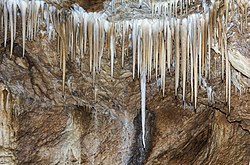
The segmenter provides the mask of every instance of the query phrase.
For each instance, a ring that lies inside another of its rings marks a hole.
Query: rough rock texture
[[[207,102],[207,92],[200,88],[199,93],[199,102],[196,114],[191,105],[181,103],[181,96],[174,98],[174,78],[172,72],[167,74],[166,97],[162,99],[162,92],[157,86],[157,82],[148,82],[147,87],[147,104],[146,149],[143,149],[141,137],[140,104],[140,84],[138,79],[133,80],[131,71],[132,57],[126,57],[125,67],[121,68],[121,61],[118,56],[115,61],[114,78],[110,77],[110,67],[109,58],[106,54],[103,59],[102,70],[96,77],[94,83],[88,68],[88,62],[81,68],[70,61],[67,64],[66,81],[66,93],[64,97],[62,91],[62,71],[60,70],[56,51],[56,43],[48,40],[41,32],[38,41],[29,41],[26,46],[26,52],[23,58],[22,54],[21,33],[19,33],[15,44],[12,58],[9,57],[10,42],[6,48],[1,45],[0,52],[0,164],[42,164],[102,164],[106,165],[113,164],[209,164],[232,164],[247,165],[250,161],[250,98],[249,91],[244,92],[239,99],[239,94],[232,92],[232,107],[230,115],[225,100],[225,85],[220,79],[217,71],[213,69],[213,75],[209,84],[213,86],[215,99],[213,104]],[[220,56],[214,54],[215,59]],[[87,55],[85,60],[89,61]]]
[[[61,71],[55,64],[53,68],[49,62],[48,52],[44,51],[40,45],[47,41],[42,39],[27,44],[27,51],[23,59],[20,54],[22,49],[18,43],[14,46],[14,57],[10,59],[8,53],[8,48],[1,48],[2,57],[0,74],[2,95],[5,87],[9,92],[8,117],[1,115],[1,121],[12,126],[6,129],[3,125],[2,129],[9,133],[13,142],[4,144],[0,153],[6,155],[0,158],[2,162],[15,162],[19,164],[63,164],[67,162],[71,164],[120,164],[128,162],[132,164],[140,164],[146,158],[146,164],[245,164],[249,161],[250,149],[250,137],[249,130],[241,122],[244,118],[231,120],[231,116],[226,117],[227,107],[221,102],[209,108],[206,100],[204,98],[204,105],[200,104],[196,114],[189,108],[184,111],[180,100],[174,98],[172,77],[168,79],[168,95],[164,98],[155,83],[148,84],[147,97],[147,108],[151,114],[148,118],[148,137],[152,139],[151,144],[147,143],[150,151],[146,157],[141,143],[140,119],[139,115],[140,103],[139,81],[131,79],[131,73],[128,69],[129,62],[124,69],[120,69],[120,63],[118,59],[114,79],[109,76],[108,60],[104,61],[102,73],[98,74],[94,86],[86,65],[86,71],[81,71],[68,62],[66,97],[62,97],[62,88]],[[247,92],[242,98],[242,106],[239,106],[237,95],[233,96],[233,107],[237,107],[232,112],[245,113],[244,117],[248,120],[249,95]],[[44,50],[52,51],[51,46],[44,44],[48,48]],[[218,92],[224,88],[219,88]]]

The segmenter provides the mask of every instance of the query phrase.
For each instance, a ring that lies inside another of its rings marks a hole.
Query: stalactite
[[[193,52],[194,68],[194,106],[195,110],[197,108],[197,104],[198,90],[198,54],[197,49],[198,51],[197,45],[198,43],[196,42],[199,34],[196,32],[198,32],[197,25],[199,28],[199,25],[197,23],[200,21],[196,19],[198,18],[195,14],[193,17],[193,44],[192,48],[193,46]]]
[[[158,23],[157,21],[153,26],[152,31],[153,29],[153,50],[154,48],[153,52],[154,56],[153,54],[154,58],[154,66],[156,78],[157,80],[158,74],[158,62],[159,56],[158,58],[159,54],[159,41],[158,43],[159,39],[158,33],[159,34],[158,28],[159,30]]]
[[[104,45],[105,39],[105,33],[104,28],[100,21],[101,20],[98,20],[99,26],[99,30],[98,28],[99,32],[99,37],[98,35],[99,39],[98,50],[97,59],[98,57],[97,62],[97,69],[99,73],[101,70],[101,61],[103,54]]]
[[[69,51],[70,51],[70,47],[71,45],[69,44],[70,40],[70,23],[69,21],[65,21],[69,19],[69,16],[67,12],[65,11],[66,12],[62,13],[62,19],[64,26],[62,33],[63,35],[63,39],[66,45],[63,45],[63,47],[65,50],[65,59],[69,58],[68,57]],[[66,65],[66,60],[65,63]]]
[[[79,22],[79,37],[78,35],[79,39],[80,51],[80,58],[83,59],[84,55],[84,20],[83,13],[84,11],[82,10],[79,15],[80,15]]]
[[[218,14],[219,2],[216,1],[214,4],[213,13],[213,24],[215,28],[213,32],[213,39],[216,40],[217,39],[216,35],[217,37],[218,28],[218,24],[217,20]]]
[[[219,26],[220,32],[219,38],[221,50],[221,62],[222,66],[221,75],[222,80],[224,80],[224,75],[225,65],[225,61],[224,63],[225,59],[225,56],[224,51],[225,53],[224,41],[224,37],[223,32],[224,34],[224,28],[221,22],[219,22]]]
[[[39,18],[38,29],[40,26],[40,24],[44,22],[44,15],[45,11],[44,13],[45,9],[45,6],[48,5],[44,2],[46,1],[40,1],[40,5]],[[57,11],[55,7],[54,7],[52,11],[51,10],[51,14],[56,11]],[[53,21],[51,17],[51,23]],[[54,32],[56,33],[55,30]],[[52,18],[52,15],[51,16]],[[53,26],[53,23],[52,24]]]
[[[175,1],[175,8],[174,6],[175,10],[175,13],[174,11],[175,16],[177,16],[178,8],[177,9],[178,3],[178,1]]]
[[[136,58],[136,54],[137,42],[137,33],[138,35],[137,27],[137,23],[138,22],[134,21],[132,27],[133,25],[132,30],[132,37],[133,51],[133,65],[132,63],[133,67],[133,70],[132,68],[133,72],[133,80],[135,77],[135,67],[136,63],[135,62]]]
[[[104,51],[105,37],[105,29],[107,29],[107,27],[106,28],[105,25],[106,23],[106,27],[107,25],[108,27],[107,23],[103,22],[101,22],[100,31],[100,36],[101,40],[100,43],[100,47],[99,62],[99,73],[101,69],[101,61]]]
[[[186,84],[186,79],[187,65],[186,67],[187,56],[186,52],[187,46],[187,20],[185,17],[182,21],[181,30],[181,47],[182,63],[182,74],[183,90],[183,103],[185,100]]]
[[[229,86],[229,64],[230,66],[228,58],[227,49],[226,43],[225,41],[225,46],[226,50],[225,48],[226,52],[225,50],[226,64],[226,101],[228,101]],[[226,37],[225,35],[224,37]]]
[[[3,6],[4,10],[4,47],[6,47],[7,40],[7,36],[8,24],[8,16],[7,5],[6,1],[2,2],[4,3],[4,8]]]
[[[142,0],[139,0],[139,6],[141,9],[142,4]]]
[[[4,9],[3,10],[4,4],[2,3],[5,3],[1,0],[0,1],[0,31],[4,30],[3,29],[4,17],[3,11]]]
[[[179,72],[180,62],[180,41],[179,37],[180,33],[180,19],[177,19],[175,23],[176,30],[175,31],[175,50],[176,54],[175,55],[176,57],[175,62],[176,62],[175,67],[175,96],[177,96],[178,89],[179,83],[179,74],[180,70]]]
[[[197,21],[198,23],[198,64],[199,68],[198,66],[199,81],[199,85],[201,86],[202,70],[202,19],[200,19],[201,15],[200,14]]]
[[[183,13],[183,0],[180,0],[180,15],[184,14]]]
[[[193,103],[194,93],[194,68],[193,53],[193,39],[194,41],[193,34],[193,17],[189,17],[188,22],[189,22],[188,27],[188,41],[189,49],[188,49],[190,53],[188,53],[188,56],[190,56],[190,83],[191,87],[190,85],[191,89],[191,103]]]
[[[187,23],[188,21],[187,28],[187,39],[186,44],[187,42],[186,47],[186,71],[187,69],[186,74],[186,79],[189,80],[190,78],[190,72],[191,74],[190,69],[190,62],[191,64],[190,59],[190,45],[189,30],[189,24],[191,24],[190,19],[190,17],[187,17]]]
[[[141,74],[144,70],[145,71],[147,75],[147,60],[148,46],[147,48],[148,44],[147,46],[148,38],[148,31],[147,26],[144,21],[141,25],[141,30],[142,34],[141,32],[142,36],[141,39],[142,53],[140,57],[141,62],[140,60],[139,64],[140,62],[140,72]]]
[[[94,30],[93,37],[93,44],[94,42],[93,47],[93,70],[92,68],[93,72],[93,81],[95,81],[95,76],[98,65],[97,61],[98,59],[99,43],[98,45],[99,39],[99,29],[97,20],[95,18],[93,26]]]
[[[141,25],[137,25],[139,26],[138,28],[137,43],[137,72],[138,78],[139,78],[141,71],[142,55],[142,48],[143,50],[142,43],[142,30]]]
[[[28,2],[24,0],[23,1],[19,1],[19,7],[21,11],[22,19],[22,26],[23,40],[23,57],[25,53],[25,43],[26,33],[25,35],[26,29],[26,13],[28,6]]]
[[[57,36],[57,52],[60,56],[60,63],[59,61],[60,65],[59,64],[60,68],[61,70],[61,58],[62,60],[61,53],[61,37],[62,37],[60,25],[59,18],[59,13],[56,11],[52,13],[52,20],[54,25],[55,31],[56,31],[58,35]]]
[[[33,18],[33,14],[32,9],[34,1],[35,0],[31,0],[30,2],[29,0],[28,12],[27,27],[27,36],[28,40],[31,40],[32,39],[33,29],[32,27],[34,19]]]
[[[70,57],[71,62],[74,57],[73,56],[73,17],[74,16],[70,15],[67,17],[68,21],[67,19],[67,23],[66,28],[67,26],[68,30],[66,33],[67,33],[69,38],[68,39],[68,43],[67,41],[69,52],[68,52],[72,57],[71,59]]]
[[[158,75],[160,76],[160,83],[161,81],[160,86],[161,84],[161,90],[162,88],[162,84],[163,86],[162,81],[162,59],[163,61],[162,57],[163,57],[162,53],[166,52],[162,50],[164,48],[162,48],[164,44],[163,41],[164,41],[163,38],[162,33],[162,29],[160,29],[158,38],[159,48],[158,47],[159,51],[158,60],[159,71]]]
[[[84,54],[88,53],[87,52],[87,41],[88,31],[88,27],[87,22],[88,24],[89,18],[88,16],[85,12],[83,18],[84,16],[84,24],[83,22],[84,28],[83,27],[84,31]]]
[[[123,21],[122,26],[122,69],[124,66],[124,60],[125,48],[126,36],[127,30],[128,26],[127,28],[127,22]]]
[[[15,41],[16,35],[16,28],[17,14],[17,1],[13,1],[13,19],[14,23],[13,27],[14,25],[13,29],[14,27],[13,32],[14,32],[13,37]]]
[[[10,57],[12,57],[13,46],[14,38],[14,33],[13,35],[14,31],[14,27],[12,26],[14,26],[13,19],[13,3],[11,0],[9,4],[8,2],[7,5],[9,16],[10,29],[11,35],[11,44],[10,53]]]
[[[33,25],[34,31],[32,32],[34,32],[33,36],[34,38],[32,39],[36,39],[37,30],[38,24],[38,20],[39,12],[41,4],[41,2],[39,1],[35,1],[34,4],[33,12],[34,14],[34,18]]]
[[[248,31],[248,25],[249,27],[248,22],[248,17],[249,13],[248,15],[248,9],[250,6],[250,1],[246,2],[248,1],[245,1],[245,23],[246,31]]]
[[[201,75],[204,75],[205,69],[205,54],[207,41],[206,34],[207,31],[206,26],[206,16],[207,15],[203,14],[201,16],[201,37],[202,35],[201,39],[201,43],[202,47],[201,45],[202,52],[202,56],[201,54],[202,60],[202,66]]]
[[[243,32],[248,29],[248,22],[247,18],[249,14],[248,13],[248,8],[250,4],[250,2],[247,0],[240,0],[238,1],[237,2],[238,8],[240,19],[240,25],[241,33],[245,33]],[[244,26],[245,28],[245,29],[243,28]]]
[[[115,11],[115,6],[116,0],[111,0],[111,9],[114,14]]]
[[[149,73],[148,74],[149,80],[151,80],[152,74],[152,68],[153,54],[153,44],[152,31],[153,31],[151,26],[150,25],[149,34],[149,59],[148,57],[149,61],[148,64],[149,62]]]
[[[231,111],[231,67],[229,64],[228,69],[228,103],[229,115]]]
[[[89,50],[88,48],[89,52],[89,58],[90,56],[89,67],[90,73],[92,73],[93,56],[93,20],[90,20],[88,23],[88,27],[87,25],[88,31],[88,42]]]
[[[65,94],[65,87],[66,71],[66,55],[68,52],[67,46],[66,46],[68,42],[67,42],[66,38],[62,38],[62,47],[64,47],[60,49],[62,49],[62,68],[63,72],[62,76],[63,84],[63,94]],[[61,28],[63,29],[61,30],[63,34],[68,33],[66,29],[67,29],[67,23],[65,26],[65,23],[62,23]]]
[[[141,115],[142,131],[142,140],[144,149],[146,147],[145,138],[146,134],[145,136],[146,130],[145,126],[146,112],[146,74],[144,69],[141,74]]]
[[[72,57],[73,61],[76,61],[76,55],[77,41],[77,33],[78,29],[79,19],[78,15],[81,15],[77,13],[74,15],[73,16],[73,34],[71,35],[73,35],[72,39],[73,37],[72,46],[72,51],[73,49]]]
[[[168,70],[170,71],[171,64],[172,60],[171,62],[172,58],[171,60],[172,56],[172,37],[169,21],[167,24],[167,54],[168,66]]]
[[[141,39],[138,39],[141,44],[140,43],[141,50],[142,50],[140,54],[138,54],[138,64],[141,75],[144,70],[145,74],[147,74],[147,57],[148,49],[147,45],[148,41],[148,28],[146,23],[146,19],[145,21],[141,23],[140,32],[141,30]]]
[[[212,40],[213,36],[212,38],[213,30],[213,21],[212,23],[213,19],[213,9],[211,5],[209,13],[209,22],[208,37],[208,79],[210,79],[211,75],[211,69],[210,71],[211,65],[211,52],[212,44]]]
[[[158,61],[160,61],[160,65],[161,71],[160,69],[161,78],[161,82],[162,88],[163,98],[165,95],[165,79],[166,63],[166,50],[163,36],[161,35],[160,34],[161,38],[161,43],[160,41],[161,45],[161,50],[160,48],[161,54],[161,60]]]
[[[115,50],[115,33],[114,35],[115,31],[115,27],[113,23],[112,22],[110,29],[111,27],[110,32],[111,30],[110,35],[110,51],[111,65],[111,77],[113,77],[114,64]]]
[[[210,16],[209,12],[209,8],[208,10],[208,13],[204,14],[204,39],[203,43],[204,47],[204,67],[203,65],[204,70],[203,75],[204,73],[206,80],[208,77],[208,57],[209,59],[208,55],[209,57],[208,52],[209,54],[208,46],[210,41],[209,40],[209,14]]]

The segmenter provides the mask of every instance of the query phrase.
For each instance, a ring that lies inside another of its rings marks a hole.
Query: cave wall
[[[1,161],[7,164],[52,164],[127,164],[136,164],[144,162],[146,164],[223,164],[247,164],[249,157],[250,136],[248,130],[242,129],[241,120],[230,120],[231,116],[226,116],[227,106],[222,104],[218,100],[214,107],[207,104],[206,94],[204,94],[204,106],[202,103],[195,114],[191,107],[183,110],[181,99],[175,98],[173,93],[174,85],[171,76],[167,82],[168,87],[167,95],[164,99],[159,89],[154,82],[148,84],[147,95],[147,106],[148,116],[147,123],[148,151],[143,150],[141,138],[140,107],[140,85],[138,80],[132,80],[129,69],[119,69],[118,61],[114,79],[105,74],[105,69],[97,76],[95,89],[91,79],[88,78],[88,71],[81,70],[71,67],[67,74],[72,79],[66,86],[66,95],[62,98],[62,87],[61,72],[59,68],[51,67],[46,54],[40,46],[42,39],[27,44],[26,54],[24,58],[20,55],[21,45],[16,43],[13,56],[10,60],[8,47],[1,49],[3,55],[1,65],[1,91],[7,89],[9,102],[6,115],[5,110],[1,108],[1,117],[3,125],[1,129],[2,137]],[[240,107],[236,99],[237,110],[247,111],[248,101],[242,100],[244,104]],[[248,99],[248,94],[243,98]],[[107,62],[104,66],[109,67]]]
[[[207,91],[201,87],[199,93],[199,103],[195,113],[193,106],[182,102],[181,95],[174,97],[174,79],[173,72],[168,72],[166,76],[166,93],[164,98],[156,80],[147,82],[146,149],[143,148],[141,135],[140,92],[140,81],[132,78],[132,59],[129,55],[125,57],[125,66],[123,67],[119,58],[115,59],[114,76],[110,77],[110,56],[104,56],[102,60],[102,69],[96,76],[94,81],[89,69],[89,64],[87,63],[80,67],[69,60],[66,64],[66,73],[65,94],[62,90],[62,70],[57,59],[59,55],[56,50],[56,41],[49,40],[42,29],[38,34],[38,38],[33,41],[27,41],[24,56],[22,54],[22,36],[20,22],[19,27],[14,45],[12,58],[10,55],[10,49],[11,45],[9,37],[6,48],[2,37],[0,51],[0,96],[1,100],[0,107],[0,163],[7,164],[145,164],[248,164],[250,160],[249,107],[249,91],[243,92],[239,100],[239,93],[232,92],[231,113],[228,115],[228,107],[225,101],[225,82],[221,82],[220,75],[216,74],[217,70],[212,71],[213,79],[210,83],[214,86],[215,97],[213,105],[208,102]],[[249,43],[249,33],[243,33],[246,38]],[[84,60],[89,62],[89,57],[85,55]],[[214,51],[214,57],[221,58]],[[237,32],[233,35],[242,35]],[[132,53],[131,49],[127,50]]]

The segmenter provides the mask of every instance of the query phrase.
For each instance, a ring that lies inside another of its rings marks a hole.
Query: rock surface
[[[192,106],[181,102],[181,96],[174,98],[174,79],[172,71],[167,75],[166,96],[162,99],[162,92],[157,86],[157,82],[147,82],[147,88],[146,149],[142,147],[140,112],[140,83],[138,79],[133,80],[131,71],[132,57],[126,57],[124,69],[121,65],[121,60],[116,57],[115,64],[114,78],[110,77],[110,59],[106,54],[103,58],[102,69],[93,82],[87,62],[81,68],[69,61],[66,68],[66,92],[64,96],[62,90],[62,72],[59,67],[59,58],[56,51],[56,45],[55,41],[49,41],[41,32],[38,40],[26,43],[26,53],[22,58],[22,49],[21,32],[18,32],[12,58],[9,57],[10,42],[5,49],[1,44],[0,52],[0,164],[27,164],[31,165],[58,164],[147,164],[218,164],[229,165],[233,164],[246,165],[250,162],[250,96],[248,90],[239,97],[239,93],[232,92],[232,107],[230,115],[225,100],[224,83],[220,81],[217,70],[213,70],[213,76],[209,84],[214,88],[214,103],[209,103],[207,99],[207,91],[201,88],[199,92],[199,104],[195,114]],[[86,55],[85,61],[90,61]],[[214,57],[220,57],[214,53]],[[213,66],[216,65],[213,60]]]

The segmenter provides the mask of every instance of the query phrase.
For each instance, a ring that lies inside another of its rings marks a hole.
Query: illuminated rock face
[[[13,111],[13,100],[12,95],[8,89],[4,84],[0,83],[0,92],[1,90],[0,98],[1,102],[0,103],[0,148],[0,160],[1,164],[15,164],[17,163],[14,151],[16,147],[16,135],[17,131],[16,118],[15,119],[16,114]]]
[[[171,1],[162,2],[154,1],[150,3],[142,1],[115,1],[104,7],[104,12],[94,13],[89,13],[77,5],[73,5],[70,10],[66,10],[67,2],[59,4],[53,1],[51,5],[41,1],[9,1],[1,0],[0,5],[0,22],[4,36],[0,40],[6,48],[1,47],[1,70],[0,79],[3,84],[2,104],[3,114],[10,105],[15,115],[2,115],[4,139],[3,148],[7,146],[8,152],[3,151],[0,158],[4,163],[37,164],[140,164],[188,164],[192,163],[203,164],[227,164],[224,160],[229,159],[228,164],[235,164],[241,162],[248,163],[249,147],[249,99],[248,58],[241,52],[237,52],[233,44],[227,41],[227,28],[225,22],[233,22],[237,9],[228,7],[235,5],[230,0],[226,6],[213,1],[208,4],[200,2],[188,1],[183,2]],[[246,3],[238,2],[236,6],[243,3],[242,14],[243,21],[237,26],[244,35],[249,31],[245,9]],[[233,93],[231,98],[231,81],[241,93],[241,101],[238,101],[238,94]],[[120,3],[131,11],[124,15],[119,7]],[[13,94],[13,104],[8,103]],[[230,109],[224,105],[225,100],[227,101]],[[225,79],[224,84],[217,80]],[[224,114],[228,115],[227,119]]]

